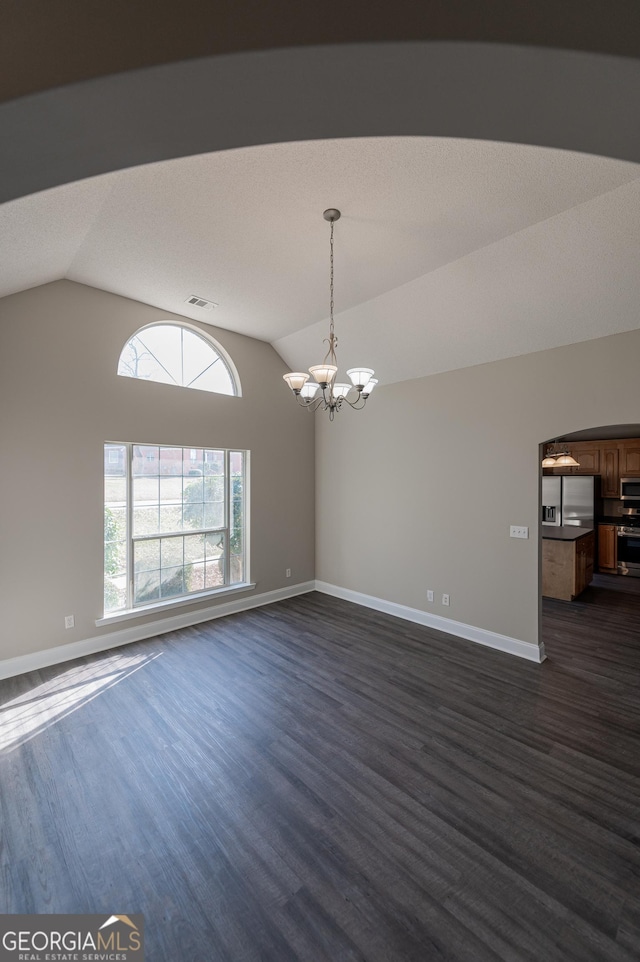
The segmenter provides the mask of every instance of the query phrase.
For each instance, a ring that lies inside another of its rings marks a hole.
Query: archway
[[[250,145],[322,138],[398,135],[466,137],[555,147],[640,161],[640,128],[628,120],[640,113],[640,60],[565,50],[490,44],[424,42],[368,43],[248,52],[179,62],[109,76],[41,92],[0,105],[4,144],[0,165],[0,202],[100,173],[169,158]]]
[[[629,423],[590,427],[549,439],[540,445],[541,505],[541,529],[539,541],[541,610],[540,641],[547,654],[549,641],[552,649],[555,633],[551,628],[555,619],[571,618],[551,598],[562,603],[577,601],[585,623],[581,629],[586,632],[591,624],[606,621],[608,611],[612,612],[612,626],[635,625],[640,614],[640,578],[640,567],[636,566],[636,555],[640,556],[640,502],[621,500],[621,479],[640,471],[640,423]],[[564,452],[573,458],[575,466],[551,460]]]

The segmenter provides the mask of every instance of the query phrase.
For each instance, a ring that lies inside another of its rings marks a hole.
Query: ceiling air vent
[[[194,295],[190,295],[186,300],[189,305],[210,311],[219,306],[216,303]]]

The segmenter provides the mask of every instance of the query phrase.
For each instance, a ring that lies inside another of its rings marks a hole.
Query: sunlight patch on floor
[[[86,664],[74,666],[6,703],[0,710],[0,752],[12,751],[154,660],[162,653],[157,652],[151,655],[142,654],[110,653],[108,657]]]

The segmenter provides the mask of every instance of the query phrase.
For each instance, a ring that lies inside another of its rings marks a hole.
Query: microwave
[[[636,477],[637,478],[620,478],[620,499],[626,502],[635,502],[640,504],[640,478]]]

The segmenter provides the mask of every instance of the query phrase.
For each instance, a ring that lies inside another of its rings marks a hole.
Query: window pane
[[[133,509],[133,535],[136,536],[152,534],[156,534],[160,532],[159,523],[159,507],[139,507],[135,506]]]
[[[126,538],[126,509],[107,505],[105,505],[104,512],[104,538],[105,542],[118,541]]]
[[[126,477],[121,477],[105,476],[105,504],[115,504],[126,505],[127,487]]]
[[[200,563],[194,563],[189,566],[189,592],[195,592],[205,590],[206,586],[205,577],[205,566],[204,561]]]
[[[185,504],[183,510],[183,518],[184,528],[201,529],[204,527],[203,520],[203,503],[197,504]]]
[[[205,556],[207,561],[220,558],[224,552],[224,533],[217,533],[215,534],[207,534],[205,537]]]
[[[160,505],[160,532],[173,532],[181,530],[183,526],[182,513],[182,504],[175,505]]]
[[[231,542],[231,550],[236,553],[242,553],[243,534],[242,503],[234,500],[232,507]]]
[[[201,477],[191,478],[193,477],[185,478],[184,481],[184,486],[183,499],[185,504],[201,502],[204,500],[204,479]]]
[[[175,379],[170,372],[165,369],[154,354],[140,337],[136,336],[127,343],[121,354],[118,367],[118,375],[155,381],[163,383],[175,383]]]
[[[199,376],[192,381],[189,386],[196,389],[228,395],[234,395],[235,393],[233,381],[229,371],[220,357],[218,360],[209,367]]]
[[[182,327],[183,367],[183,385],[188,385],[210,365],[217,360],[217,356],[210,344],[194,332]]]
[[[174,325],[160,324],[145,329],[138,334],[135,339],[143,345],[148,360],[149,368],[153,367],[153,371],[163,371],[162,376],[151,378],[155,380],[167,380],[178,385],[182,384],[181,359],[181,328]]]
[[[236,584],[242,582],[244,579],[244,564],[242,555],[231,554],[230,561],[230,584]]]
[[[216,476],[206,477],[204,481],[204,500],[207,501],[224,502],[224,495],[225,491],[224,476]]]
[[[125,576],[105,577],[104,594],[104,607],[105,613],[119,610],[126,607],[126,574]]]
[[[112,576],[122,574],[126,574],[126,541],[114,541],[110,542],[105,542],[104,553],[105,573]]]
[[[156,571],[154,572],[143,572],[135,575],[134,580],[134,604],[142,604],[154,601],[160,599],[160,572]]]
[[[185,477],[194,478],[202,476],[204,472],[204,462],[202,449],[185,449],[183,459],[183,473]]]
[[[218,528],[222,528],[224,525],[224,505],[222,504],[212,502],[204,504],[203,519],[203,527],[207,529]]]
[[[204,561],[205,554],[204,541],[204,534],[184,536],[184,558],[185,562],[197,562]]]
[[[133,452],[133,476],[157,476],[159,472],[159,446],[150,446],[134,445]]]
[[[205,587],[208,589],[219,587],[224,584],[224,568],[222,559],[219,561],[207,561],[205,569]]]
[[[161,566],[163,570],[169,566],[182,565],[183,561],[183,537],[178,537],[174,538],[161,538]]]
[[[163,476],[178,476],[182,474],[182,448],[166,447],[160,447],[160,474]]]
[[[135,477],[133,480],[133,498],[134,504],[157,504],[159,500],[159,491],[160,493],[159,480],[157,477]]]
[[[160,542],[158,538],[153,540],[134,542],[133,549],[133,563],[135,572],[159,570],[160,566]]]
[[[182,504],[182,491],[183,483],[181,475],[176,477],[161,477],[159,487],[161,504]],[[181,458],[178,466],[181,471]]]
[[[230,454],[230,468],[232,476],[241,475],[243,474],[244,464],[244,452],[231,451]]]
[[[104,449],[104,470],[105,478],[115,478],[126,478],[127,462],[126,445],[119,445],[105,444]]]
[[[224,451],[212,450],[204,450],[205,474],[208,475],[215,475],[224,476],[225,471],[224,464]]]
[[[184,571],[183,566],[175,566],[177,567],[163,568],[161,571],[161,578],[160,589],[161,597],[171,597],[184,594],[185,590],[184,575]]]

